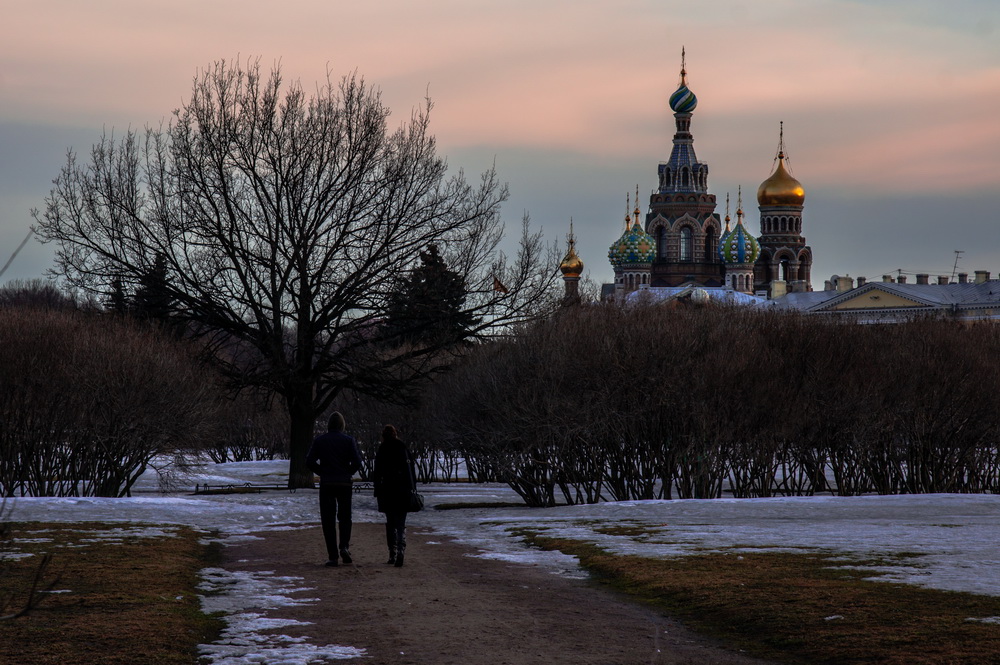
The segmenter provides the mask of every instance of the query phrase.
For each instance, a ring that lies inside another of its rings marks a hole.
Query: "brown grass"
[[[544,549],[554,549],[577,556],[584,567],[612,586],[654,605],[695,629],[759,656],[787,663],[847,665],[865,663],[901,665],[938,665],[1000,663],[1000,627],[966,619],[1000,616],[1000,598],[939,591],[912,586],[863,580],[878,573],[842,567],[846,562],[824,553],[714,553],[665,559],[612,555],[591,544],[522,532],[528,541]],[[869,561],[850,564],[883,565],[886,561]]]
[[[0,622],[0,664],[154,665],[197,662],[197,644],[212,641],[221,628],[220,620],[202,614],[196,591],[199,570],[218,555],[198,542],[198,535],[189,529],[178,528],[176,538],[126,538],[122,543],[84,542],[109,526],[97,524],[26,524],[14,524],[15,547],[21,551],[54,553],[47,577],[60,576],[54,590],[69,590],[69,593],[46,594],[40,605],[24,617]],[[36,556],[5,563],[6,571],[0,582],[0,597],[10,594],[23,599],[40,558]],[[51,538],[54,542],[24,543],[17,540],[38,537]]]

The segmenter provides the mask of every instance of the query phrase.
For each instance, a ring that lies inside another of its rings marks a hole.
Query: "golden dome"
[[[805,193],[801,183],[788,172],[785,165],[783,152],[778,153],[778,164],[773,174],[760,185],[757,194],[758,203],[762,206],[777,205],[788,205],[803,206],[805,197]]]
[[[575,237],[573,233],[572,219],[570,225],[570,232],[567,237],[568,245],[568,251],[560,264],[559,268],[565,278],[579,278],[583,270],[584,264],[575,251]]]
[[[583,268],[583,262],[576,253],[572,245],[571,245],[566,255],[559,266],[560,270],[565,277],[578,277],[582,274]]]

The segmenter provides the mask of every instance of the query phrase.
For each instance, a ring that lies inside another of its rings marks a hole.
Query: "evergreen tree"
[[[440,254],[436,245],[431,244],[426,251],[419,252],[420,264],[401,280],[390,296],[389,306],[387,312],[387,325],[394,343],[441,344],[447,345],[460,342],[471,336],[471,329],[479,320],[464,308],[467,291],[464,277],[449,268]]]
[[[111,288],[111,292],[105,302],[106,309],[115,314],[120,316],[124,316],[129,313],[129,298],[124,287],[123,280],[119,277],[115,277],[112,281]]]
[[[158,253],[153,264],[140,278],[140,284],[134,295],[133,304],[133,312],[138,318],[161,323],[165,325],[170,323],[174,302],[170,292],[169,276],[165,255]]]

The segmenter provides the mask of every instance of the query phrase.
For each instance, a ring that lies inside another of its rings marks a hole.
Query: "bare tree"
[[[219,396],[188,348],[148,326],[94,313],[24,307],[0,309],[0,496],[124,496],[156,455],[199,448],[213,433]]]
[[[421,251],[436,243],[449,267],[463,276],[469,293],[462,307],[477,324],[461,334],[480,337],[537,315],[552,291],[555,261],[525,220],[518,254],[509,261],[498,248],[504,233],[499,210],[508,193],[492,169],[470,184],[461,172],[450,176],[428,130],[430,102],[393,131],[379,92],[355,74],[324,84],[308,97],[299,84],[284,85],[279,68],[264,76],[257,63],[218,63],[195,77],[192,94],[166,127],[103,137],[84,164],[71,152],[41,212],[35,210],[36,231],[43,240],[58,243],[56,272],[70,284],[108,298],[117,278],[133,288],[161,256],[169,275],[166,285],[178,319],[186,319],[212,350],[244,348],[248,354],[216,353],[220,366],[237,382],[271,388],[283,397],[290,420],[290,487],[312,485],[312,474],[303,464],[317,418],[345,388],[376,395],[395,394],[411,381],[441,367],[431,356],[459,340],[442,339],[394,350],[383,320],[394,279],[416,266]]]

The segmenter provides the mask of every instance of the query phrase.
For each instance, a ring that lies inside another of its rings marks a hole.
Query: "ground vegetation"
[[[626,307],[602,306],[568,308],[511,338],[477,347],[456,370],[436,383],[424,399],[434,413],[435,440],[458,451],[473,466],[488,468],[532,505],[636,499],[793,496],[826,493],[837,495],[1000,491],[1000,379],[994,359],[1000,354],[1000,327],[986,324],[965,325],[946,320],[920,320],[904,324],[860,325],[850,321],[732,308],[673,310],[655,306]]]

